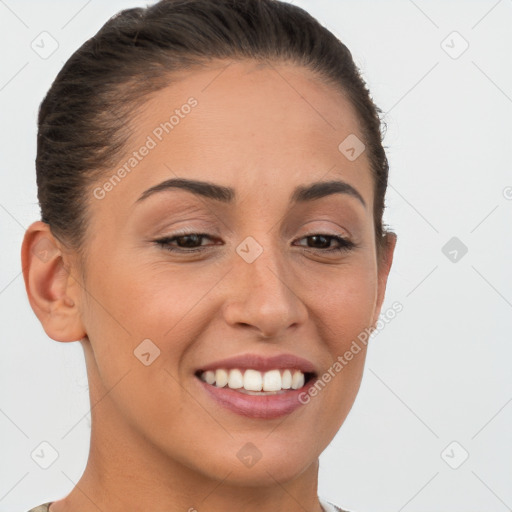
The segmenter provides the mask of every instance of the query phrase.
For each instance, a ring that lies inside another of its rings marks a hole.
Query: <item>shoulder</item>
[[[319,497],[319,500],[325,512],[349,512],[337,506],[332,503],[331,502]]]
[[[320,501],[322,506],[326,512],[348,512],[329,502],[325,500],[320,498]],[[48,512],[50,506],[52,502],[47,502],[29,510],[28,512]]]
[[[48,502],[43,504],[29,510],[28,512],[48,512],[49,510],[49,506],[50,506],[52,502]]]

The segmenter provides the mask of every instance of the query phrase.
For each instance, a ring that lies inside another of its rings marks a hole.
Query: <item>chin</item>
[[[312,443],[302,439],[294,439],[283,442],[277,435],[273,441],[269,440],[272,435],[267,433],[260,436],[255,435],[253,441],[248,441],[246,435],[244,441],[231,441],[230,446],[223,446],[221,450],[209,454],[205,454],[199,465],[200,470],[207,473],[211,478],[218,479],[226,478],[225,483],[230,483],[237,486],[268,486],[293,480],[318,461],[318,454],[312,452]],[[265,440],[266,435],[270,437]]]

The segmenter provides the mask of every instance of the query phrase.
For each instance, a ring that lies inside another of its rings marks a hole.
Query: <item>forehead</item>
[[[210,181],[240,190],[240,196],[254,196],[267,192],[288,200],[290,190],[297,185],[322,180],[343,179],[357,188],[369,205],[372,201],[372,182],[366,150],[355,160],[350,160],[342,150],[344,141],[362,140],[359,119],[354,108],[342,92],[323,82],[307,69],[289,64],[248,61],[219,61],[203,69],[194,69],[169,78],[169,85],[150,96],[129,122],[132,137],[114,172],[123,164],[127,170],[121,183],[115,185],[100,207],[114,207],[120,211],[133,204],[143,191],[165,179],[183,177]],[[152,148],[143,156],[131,156],[144,146]],[[125,166],[131,157],[133,166]]]
[[[249,61],[219,61],[205,69],[196,70],[178,75],[178,79],[170,78],[170,85],[154,94],[145,104],[132,126],[135,135],[143,135],[151,130],[160,122],[168,121],[176,109],[180,110],[188,98],[193,97],[198,101],[190,115],[186,114],[186,123],[181,122],[184,118],[180,117],[178,126],[173,127],[173,137],[166,137],[169,146],[180,136],[180,132],[194,132],[194,137],[187,137],[189,146],[194,145],[194,149],[205,148],[209,141],[223,138],[227,149],[242,144],[249,150],[257,151],[262,143],[269,149],[279,148],[283,151],[303,147],[306,142],[309,153],[314,145],[319,152],[337,150],[342,135],[355,134],[362,140],[359,120],[355,109],[342,91],[326,84],[306,68],[284,63],[266,63]]]

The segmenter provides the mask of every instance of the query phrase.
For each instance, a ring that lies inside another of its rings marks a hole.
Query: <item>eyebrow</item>
[[[223,186],[209,182],[180,178],[173,178],[164,181],[144,191],[140,197],[136,200],[136,204],[157,193],[164,191],[175,189],[179,189],[186,190],[194,194],[224,203],[231,204],[236,200],[236,193],[234,189],[230,187]],[[366,203],[361,194],[351,185],[344,181],[337,180],[333,181],[328,181],[316,182],[306,185],[297,186],[294,190],[290,198],[292,204],[302,203],[335,194],[345,194],[353,197],[359,200],[366,209]]]

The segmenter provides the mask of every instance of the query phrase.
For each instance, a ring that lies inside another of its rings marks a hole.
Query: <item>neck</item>
[[[92,434],[90,452],[85,471],[69,495],[63,500],[52,505],[51,512],[96,512],[100,511],[123,512],[134,510],[152,510],[156,512],[197,512],[203,510],[210,512],[222,512],[239,509],[248,512],[296,512],[306,510],[313,512],[323,512],[317,497],[318,459],[292,481],[284,482],[275,481],[265,486],[245,486],[231,482],[229,471],[215,479],[196,472],[176,461],[161,461],[158,456],[143,446],[143,442],[133,445],[106,438],[100,443],[97,436]]]

